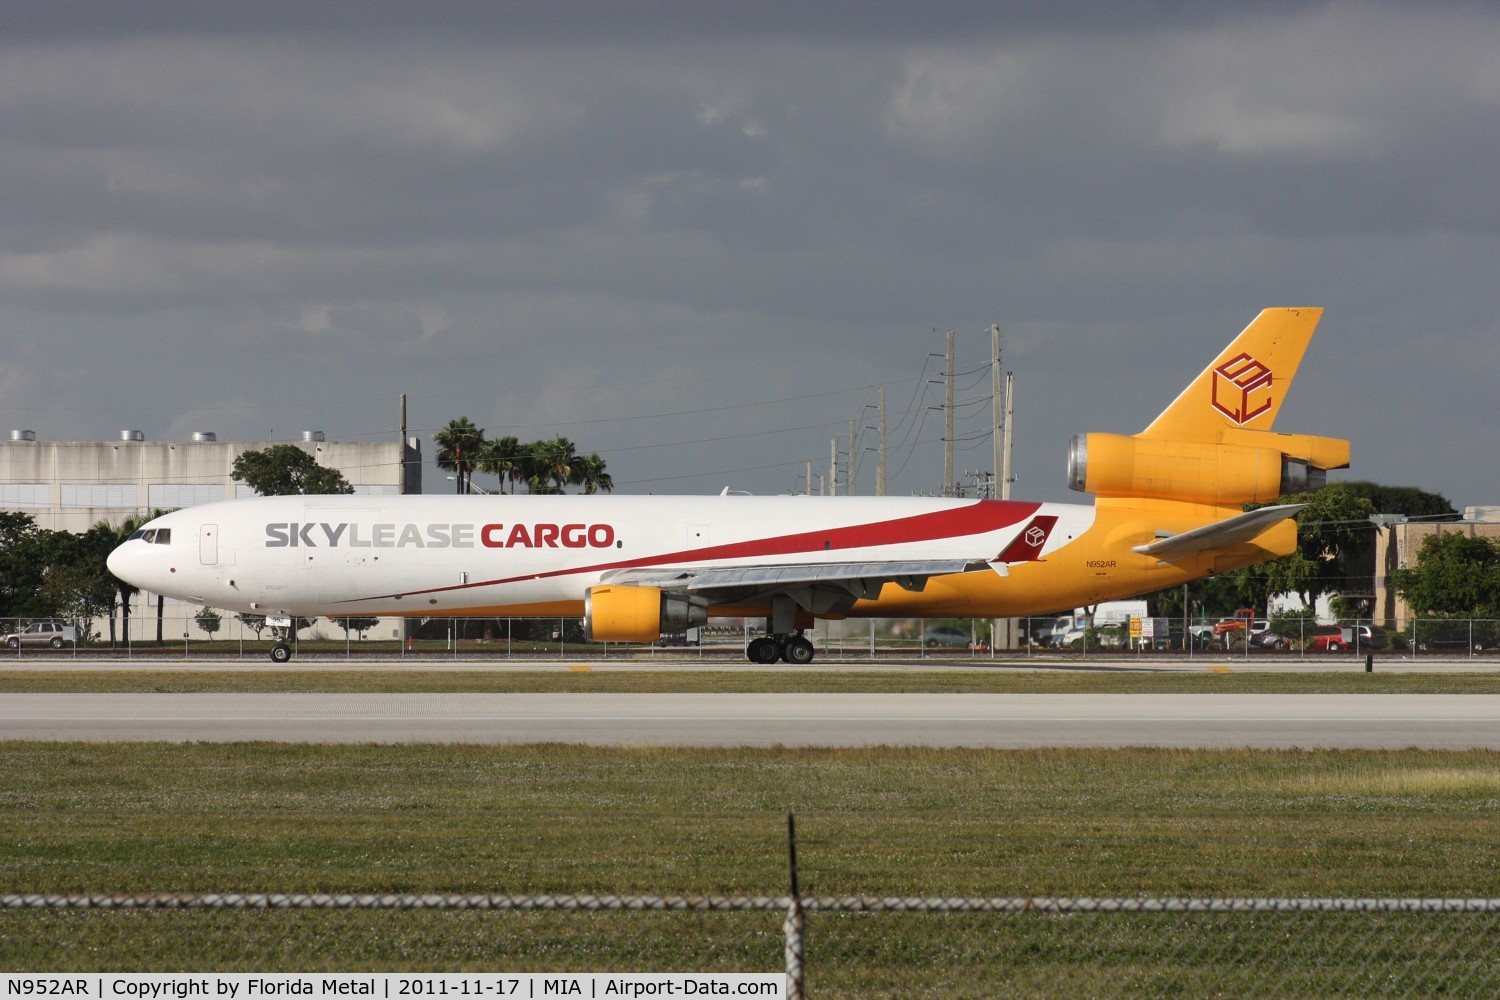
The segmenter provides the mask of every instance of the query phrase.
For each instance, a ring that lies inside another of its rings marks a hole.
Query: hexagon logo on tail
[[[1271,408],[1273,401],[1271,389],[1274,380],[1271,369],[1247,353],[1243,352],[1213,369],[1211,400],[1213,407],[1237,424],[1243,425]]]

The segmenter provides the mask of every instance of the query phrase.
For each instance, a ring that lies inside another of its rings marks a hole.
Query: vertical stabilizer
[[[1264,309],[1153,422],[1140,436],[1205,441],[1219,441],[1229,429],[1270,430],[1323,310],[1313,307]]]

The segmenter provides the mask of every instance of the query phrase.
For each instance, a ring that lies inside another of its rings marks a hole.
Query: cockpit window
[[[171,529],[165,528],[161,529],[157,529],[155,533],[155,544],[170,544],[171,538]]]
[[[137,531],[131,535],[130,539],[139,539],[149,544],[170,544],[171,538],[171,529],[167,528],[159,529],[145,529]]]
[[[131,540],[142,539],[146,533],[144,530],[137,530],[129,536],[127,540]]]

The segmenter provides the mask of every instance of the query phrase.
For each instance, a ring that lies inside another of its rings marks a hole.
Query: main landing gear
[[[762,637],[750,641],[746,649],[746,655],[750,661],[760,664],[771,664],[779,659],[791,664],[800,665],[811,663],[815,655],[815,649],[811,641],[807,640],[800,632],[789,634],[775,634]]]

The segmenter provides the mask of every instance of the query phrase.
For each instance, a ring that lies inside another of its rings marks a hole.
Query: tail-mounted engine
[[[1281,495],[1305,492],[1326,485],[1326,470],[1348,466],[1350,443],[1344,440],[1264,431],[1237,430],[1219,442],[1188,441],[1152,436],[1094,433],[1072,437],[1068,463],[1069,487],[1103,497],[1139,497],[1222,505],[1272,501]]]
[[[664,633],[679,632],[706,623],[708,616],[706,607],[684,596],[664,592],[656,587],[621,585],[600,585],[589,589],[585,596],[584,631],[589,641],[633,642],[652,643]]]

